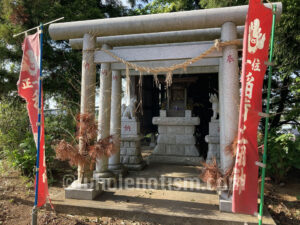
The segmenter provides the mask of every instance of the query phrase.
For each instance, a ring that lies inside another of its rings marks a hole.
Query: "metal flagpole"
[[[40,28],[40,26],[38,26],[33,28],[32,28],[25,31],[21,32],[17,34],[14,34],[13,36],[14,38],[22,34],[25,34],[30,31]],[[42,25],[44,26],[48,25],[52,23],[56,22],[60,20],[62,20],[65,18],[63,17],[56,19],[51,21],[44,24]]]
[[[39,92],[38,113],[38,120],[37,124],[38,128],[37,147],[36,171],[35,186],[35,197],[34,206],[32,212],[32,225],[37,225],[37,214],[38,194],[39,174],[39,168],[40,148],[41,128],[41,116],[42,108],[41,110],[42,104],[42,97],[41,99],[42,91],[42,63],[43,43],[43,27],[50,24],[58,21],[64,19],[64,17],[59,18],[46,23],[43,25],[41,22],[40,26],[35,27],[19,33],[12,36],[16,37],[22,34],[28,34],[26,33],[35,29],[38,29],[40,33],[40,65],[39,86]]]
[[[267,150],[268,128],[269,122],[269,118],[267,115],[265,122],[265,128],[264,143],[263,162],[262,172],[261,185],[261,196],[260,200],[259,217],[259,225],[262,225],[263,210],[264,200],[264,194],[265,174],[266,170]],[[271,89],[272,67],[273,54],[274,40],[275,22],[276,16],[275,11],[276,13],[276,5],[274,4],[272,8],[273,12],[272,26],[271,35],[270,49],[269,62],[270,63],[268,69],[269,69],[268,78],[268,84],[267,99],[267,103],[266,114],[269,114],[269,108]]]
[[[14,35],[12,37],[16,37],[22,34],[28,35],[27,34],[27,32],[37,29],[39,30],[40,34],[40,65],[39,86],[39,92],[38,113],[38,120],[37,124],[38,128],[37,147],[36,172],[35,185],[35,197],[34,206],[32,212],[32,225],[37,225],[37,214],[38,194],[39,174],[39,168],[40,148],[41,128],[41,116],[42,108],[41,110],[42,104],[42,97],[41,99],[42,91],[42,63],[43,43],[43,27],[50,24],[58,21],[64,19],[64,17],[62,17],[51,21],[44,24],[41,23],[39,26],[32,28]]]
[[[34,205],[32,213],[32,225],[36,225],[37,223],[37,212],[38,194],[39,174],[39,166],[40,148],[41,128],[41,123],[42,101],[41,97],[42,93],[42,63],[43,43],[43,24],[41,23],[39,27],[40,37],[40,65],[39,84],[39,92],[38,111],[38,123],[37,121],[38,129],[37,148],[36,170],[36,174],[35,193],[35,198]]]

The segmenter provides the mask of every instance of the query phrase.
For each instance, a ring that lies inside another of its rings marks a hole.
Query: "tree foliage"
[[[153,0],[142,8],[138,8],[134,10],[134,13],[138,15],[139,14],[152,14],[163,13],[180,11],[187,10],[199,9],[199,0],[179,0],[175,1],[171,0]]]
[[[36,147],[29,123],[29,119],[27,115],[27,110],[25,105],[19,102],[12,98],[13,99],[1,99],[0,110],[0,159],[5,158],[15,167],[19,168],[23,174],[29,177],[34,177],[34,169],[36,157]],[[51,145],[52,135],[47,132],[45,133],[46,151],[46,162],[50,169],[52,169],[51,164],[54,158],[54,153],[51,149]],[[48,121],[46,119],[45,123],[48,131],[49,131]],[[53,176],[49,176],[51,180]]]
[[[17,87],[16,85],[19,75],[22,52],[21,46],[23,41],[24,35],[13,39],[13,34],[38,26],[40,22],[47,22],[63,16],[65,17],[64,21],[72,21],[103,18],[110,17],[117,17],[125,15],[126,11],[119,1],[112,1],[106,4],[102,4],[102,1],[88,0],[75,0],[71,1],[59,0],[0,0],[0,143],[0,156],[4,155],[15,166],[21,169],[24,174],[28,176],[33,175],[33,168],[35,164],[36,154],[36,149],[31,132],[28,117],[23,99],[17,96]],[[43,74],[45,78],[43,84],[45,98],[54,97],[62,110],[58,114],[46,116],[45,121],[46,155],[48,172],[55,168],[51,164],[54,157],[54,152],[51,145],[58,139],[62,139],[69,140],[65,133],[75,133],[75,126],[72,115],[74,115],[79,108],[81,71],[81,51],[72,51],[67,41],[55,41],[51,40],[46,26],[44,30],[43,55]],[[27,34],[36,32],[33,31]]]
[[[110,1],[109,4],[102,4],[101,1],[89,0],[76,0],[72,1],[56,0],[45,0],[41,1],[35,0],[0,0],[0,96],[11,95],[16,93],[16,83],[18,79],[20,68],[20,62],[22,57],[21,44],[25,35],[22,35],[16,38],[12,38],[13,34],[20,32],[39,25],[40,22],[46,22],[64,16],[64,21],[73,21],[111,17],[117,17],[126,14],[125,8],[121,5],[119,1]],[[52,41],[47,31],[48,27],[45,27],[43,49],[43,71],[45,78],[43,85],[46,95],[64,100],[66,104],[78,104],[80,97],[81,51],[72,51],[67,41]]]
[[[270,132],[268,139],[268,148],[269,150],[268,155],[267,174],[275,179],[275,181],[279,183],[281,181],[285,180],[289,171],[294,168],[300,169],[300,137],[296,137],[290,133],[286,134],[274,133]]]
[[[214,8],[225,7],[241,5],[245,5],[249,2],[245,0],[200,0],[200,5],[204,8]]]
[[[300,2],[296,0],[283,0],[283,13],[276,27],[274,56],[275,60],[275,69],[273,79],[273,87],[271,107],[273,113],[276,113],[271,122],[271,127],[277,127],[286,124],[292,124],[300,128],[300,123],[299,119],[300,111],[300,78],[299,74],[300,70],[300,23],[299,25],[300,17]]]

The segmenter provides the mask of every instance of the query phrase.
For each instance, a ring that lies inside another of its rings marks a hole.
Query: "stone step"
[[[166,225],[171,224],[178,224],[182,225],[187,224],[216,225],[214,224],[231,225],[257,224],[257,217],[248,215],[236,214],[220,212],[218,206],[218,198],[216,194],[208,193],[198,193],[186,191],[172,191],[166,190],[144,189],[130,189],[123,190],[105,191],[93,201],[87,200],[64,199],[64,191],[55,197],[52,201],[57,212],[71,214],[95,216],[108,216],[126,219],[157,223]],[[264,225],[276,225],[268,213],[269,212],[265,212]]]
[[[184,156],[166,155],[161,155],[151,154],[147,159],[147,164],[156,163],[174,164],[179,165],[190,165],[201,166],[204,161],[203,157]]]
[[[101,188],[105,190],[111,187],[115,186],[116,182],[117,184],[117,179],[114,177],[111,177],[107,178],[99,178],[97,179],[98,183],[103,187]]]

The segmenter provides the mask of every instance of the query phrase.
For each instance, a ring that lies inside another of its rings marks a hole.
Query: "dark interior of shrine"
[[[166,76],[158,76],[160,82],[158,88],[155,84],[153,76],[143,76],[142,89],[141,93],[138,94],[138,98],[142,97],[142,108],[138,112],[141,124],[141,132],[145,135],[152,133],[157,133],[157,126],[152,124],[152,118],[158,116],[159,116],[159,109],[167,109],[167,116],[181,116],[181,110],[192,110],[192,117],[200,117],[200,123],[195,130],[195,136],[197,141],[197,145],[200,155],[205,158],[208,150],[208,145],[205,141],[205,136],[208,135],[208,131],[209,123],[213,114],[212,105],[209,101],[209,94],[218,94],[218,74],[195,74],[173,75],[173,81],[171,87],[167,88],[164,81]],[[139,93],[138,82],[136,82],[137,92]]]

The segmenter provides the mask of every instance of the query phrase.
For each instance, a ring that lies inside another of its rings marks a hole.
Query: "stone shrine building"
[[[50,37],[54,40],[69,40],[72,49],[82,49],[81,113],[95,113],[96,71],[96,65],[100,65],[99,113],[98,120],[100,131],[99,138],[104,138],[110,135],[116,135],[120,137],[120,142],[116,144],[118,152],[109,158],[104,157],[96,161],[96,168],[93,175],[95,180],[103,179],[111,177],[113,173],[122,173],[124,165],[128,170],[140,170],[144,168],[145,162],[141,155],[141,140],[146,135],[152,133],[154,149],[148,159],[147,163],[190,165],[201,165],[204,159],[208,161],[216,158],[223,172],[231,165],[231,157],[225,154],[225,147],[231,143],[237,134],[239,111],[239,103],[240,77],[239,65],[241,54],[244,25],[248,6],[231,7],[159,14],[80,21],[51,24],[49,28]],[[138,71],[125,63],[132,63],[140,67],[153,68],[170,67],[181,64],[204,53],[204,57],[199,60],[178,69],[156,73]],[[126,92],[128,101],[126,105],[121,105],[122,91],[122,80],[130,89]],[[282,7],[281,3],[277,3],[277,14],[280,15]],[[78,184],[75,189],[80,191],[82,185]],[[222,43],[236,41],[222,47]],[[214,47],[211,52],[206,51]],[[93,187],[89,190],[94,193]],[[88,195],[93,198],[94,194]]]

